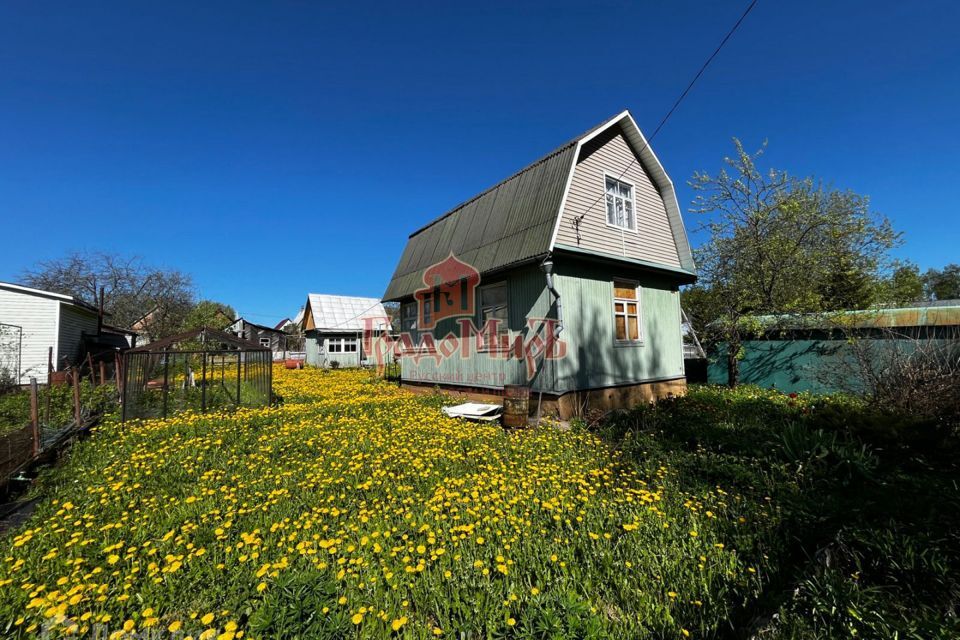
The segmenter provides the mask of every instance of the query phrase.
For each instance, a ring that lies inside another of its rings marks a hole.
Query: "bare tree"
[[[175,332],[193,306],[194,291],[191,277],[178,270],[158,268],[148,264],[138,256],[129,256],[100,252],[85,253],[75,252],[62,258],[40,262],[36,267],[23,273],[22,279],[28,286],[74,296],[90,304],[98,304],[99,289],[103,287],[105,294],[105,311],[110,314],[110,323],[124,327],[129,327],[141,320],[153,339]]]
[[[822,372],[823,378],[842,390],[868,396],[875,406],[894,411],[945,429],[960,428],[960,330],[956,327],[921,327],[899,328],[875,327],[868,329],[852,327],[840,329],[849,358],[837,360],[829,369]]]

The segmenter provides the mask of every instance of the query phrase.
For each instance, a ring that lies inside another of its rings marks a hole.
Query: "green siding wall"
[[[527,381],[525,362],[514,359],[492,358],[484,354],[475,354],[467,360],[454,356],[437,363],[426,357],[415,363],[412,356],[403,356],[403,379],[433,384],[458,384],[468,386],[498,388],[506,384],[530,384],[533,389],[554,393],[655,380],[683,377],[682,341],[680,327],[679,299],[675,282],[671,279],[632,267],[619,267],[570,258],[555,261],[555,285],[561,296],[564,312],[564,330],[560,337],[567,343],[567,355],[561,360],[545,360],[535,380]],[[537,265],[511,271],[505,278],[508,286],[510,330],[529,338],[528,318],[556,317],[556,309],[546,288],[544,275]],[[629,278],[640,282],[643,345],[615,347],[612,309],[613,277]],[[435,335],[441,335],[458,328],[455,320],[439,322]],[[482,284],[496,283],[497,278],[485,278]]]
[[[320,366],[321,357],[319,353],[319,349],[318,334],[314,331],[310,331],[306,333],[305,342],[305,361],[308,366]]]
[[[570,260],[557,264],[556,285],[562,296],[565,328],[564,336],[569,344],[568,356],[557,363],[555,387],[559,392],[681,377],[684,375],[680,321],[679,298],[676,286],[670,279],[632,268]],[[640,290],[642,345],[616,346],[612,305],[614,277],[639,281]]]
[[[362,348],[362,334],[354,333],[338,333],[322,334],[314,330],[306,332],[305,341],[305,358],[307,366],[329,367],[332,361],[338,362],[338,367],[351,368],[360,366],[360,348]],[[357,340],[360,344],[357,352],[321,353],[320,349],[324,346],[326,338],[351,338]]]
[[[506,384],[527,384],[525,363],[514,359],[495,358],[483,353],[472,353],[471,358],[463,359],[457,356],[436,362],[427,356],[416,362],[412,356],[404,356],[402,368],[404,380],[436,384],[458,384],[468,386],[499,388]],[[507,280],[510,331],[530,335],[526,325],[528,317],[544,317],[548,310],[549,295],[546,291],[543,273],[535,266],[514,270],[502,278],[485,278],[480,284],[490,284],[503,280]],[[434,331],[434,336],[444,336],[452,331],[456,336],[460,333],[458,321],[453,318],[439,321]],[[475,323],[479,323],[479,318],[474,318]]]

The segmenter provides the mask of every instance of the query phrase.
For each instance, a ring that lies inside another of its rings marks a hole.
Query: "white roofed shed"
[[[365,358],[362,349],[362,336],[370,320],[375,331],[388,331],[390,327],[389,315],[378,298],[374,298],[310,293],[303,311],[302,325],[306,338],[306,361],[308,365],[325,367],[332,366],[348,367],[361,365]]]

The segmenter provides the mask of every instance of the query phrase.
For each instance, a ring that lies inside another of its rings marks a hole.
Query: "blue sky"
[[[202,296],[228,302],[253,321],[269,322],[296,311],[308,291],[378,296],[384,289],[409,232],[612,114],[628,107],[649,134],[746,5],[742,2],[436,3],[362,3],[337,9],[318,2],[170,2],[13,2],[0,4],[0,214],[4,238],[0,255],[0,280],[15,280],[25,267],[76,249],[137,253],[153,263],[190,271]],[[955,192],[960,182],[960,5],[954,2],[760,2],[652,145],[675,182],[684,212],[693,196],[685,182],[695,170],[717,171],[734,135],[753,149],[768,139],[770,164],[870,195],[874,208],[890,217],[907,242],[897,254],[926,268],[960,260],[960,213]],[[688,229],[698,226],[697,216],[685,215]]]

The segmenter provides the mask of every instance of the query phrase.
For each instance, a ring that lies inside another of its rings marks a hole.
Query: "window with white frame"
[[[269,347],[271,346],[271,342],[270,338],[266,337],[260,337],[259,342],[260,346],[265,347]]]
[[[613,299],[615,328],[615,338],[618,343],[639,343],[641,339],[641,332],[638,287],[635,282],[615,280],[613,283],[614,295]]]
[[[355,353],[358,349],[358,343],[356,338],[327,338],[327,353]]]
[[[498,338],[508,335],[509,331],[508,325],[509,313],[506,281],[483,286],[478,289],[478,304],[480,327],[481,331],[489,320],[498,320],[497,333]],[[486,344],[485,335],[483,348],[488,349],[494,345]]]
[[[636,231],[636,223],[634,205],[633,185],[623,181],[607,176],[605,180],[606,203],[607,209],[607,223],[612,226],[631,231]]]

